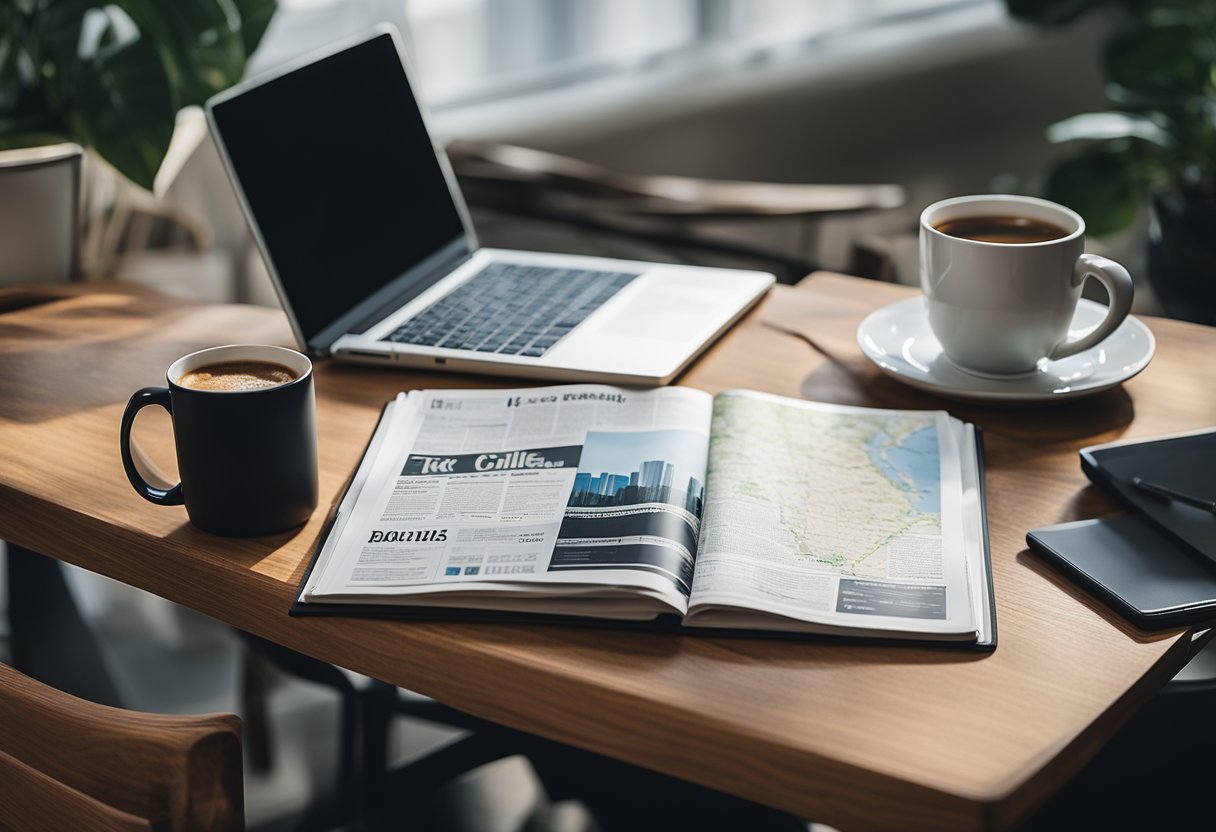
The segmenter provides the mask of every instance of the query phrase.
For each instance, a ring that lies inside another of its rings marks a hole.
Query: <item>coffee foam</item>
[[[224,392],[239,392],[263,389],[278,386],[295,380],[298,376],[291,369],[275,363],[258,361],[237,361],[212,364],[184,373],[177,382],[180,386],[198,390]]]

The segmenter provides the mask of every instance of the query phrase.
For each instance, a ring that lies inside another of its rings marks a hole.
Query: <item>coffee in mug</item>
[[[303,524],[316,509],[318,494],[315,409],[311,361],[295,350],[263,345],[233,345],[192,352],[171,364],[166,374],[167,387],[147,387],[133,394],[122,416],[120,446],[123,464],[132,486],[144,498],[159,505],[184,505],[192,524],[206,531],[227,536],[253,536],[282,531]],[[171,415],[181,482],[168,489],[147,484],[135,467],[131,451],[131,429],[139,409],[154,404],[165,408]]]
[[[207,365],[187,372],[176,381],[179,385],[190,389],[235,392],[273,387],[290,382],[299,377],[297,373],[284,365],[268,362],[238,361]]]
[[[1132,280],[1126,269],[1114,261],[1084,252],[1084,219],[1068,208],[1045,200],[1014,195],[980,195],[943,200],[924,209],[920,223],[920,274],[930,326],[948,359],[965,370],[984,375],[1018,374],[1033,371],[1043,359],[1054,360],[1089,350],[1113,333],[1129,313],[1133,296]],[[1094,329],[1070,340],[1070,327],[1085,280],[1092,277],[1106,286],[1110,305],[1105,319]]]
[[[1045,221],[1023,216],[976,216],[944,221],[934,227],[939,231],[950,236],[977,241],[1009,244],[1045,242],[1062,238],[1068,235],[1067,229]]]

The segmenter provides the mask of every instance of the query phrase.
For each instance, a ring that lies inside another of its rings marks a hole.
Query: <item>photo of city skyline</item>
[[[677,506],[700,518],[704,504],[704,480],[707,462],[707,442],[702,434],[677,429],[626,433],[591,432],[587,434],[573,488],[567,505],[572,508],[604,508],[652,503],[662,503]]]

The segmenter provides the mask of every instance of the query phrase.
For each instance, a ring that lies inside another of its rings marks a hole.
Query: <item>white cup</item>
[[[1089,350],[1113,333],[1129,313],[1133,297],[1133,281],[1125,268],[1112,260],[1084,252],[1084,221],[1075,211],[1045,200],[1013,195],[979,195],[947,199],[926,207],[920,217],[920,274],[931,328],[948,358],[965,370],[990,376],[1030,372],[1044,359],[1054,360]],[[951,220],[986,216],[1022,217],[1057,225],[1068,233],[1054,240],[1026,243],[988,242],[952,236],[937,229]],[[1099,279],[1109,294],[1108,314],[1096,328],[1069,341],[1069,330],[1086,278]]]

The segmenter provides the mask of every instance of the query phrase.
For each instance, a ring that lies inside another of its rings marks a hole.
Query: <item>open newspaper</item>
[[[624,620],[679,616],[683,627],[995,643],[979,452],[975,428],[942,412],[882,410],[820,404],[743,391],[710,394],[681,387],[642,391],[594,384],[508,390],[422,390],[400,395],[389,404],[299,593],[294,614],[371,613],[367,605],[538,613]]]

